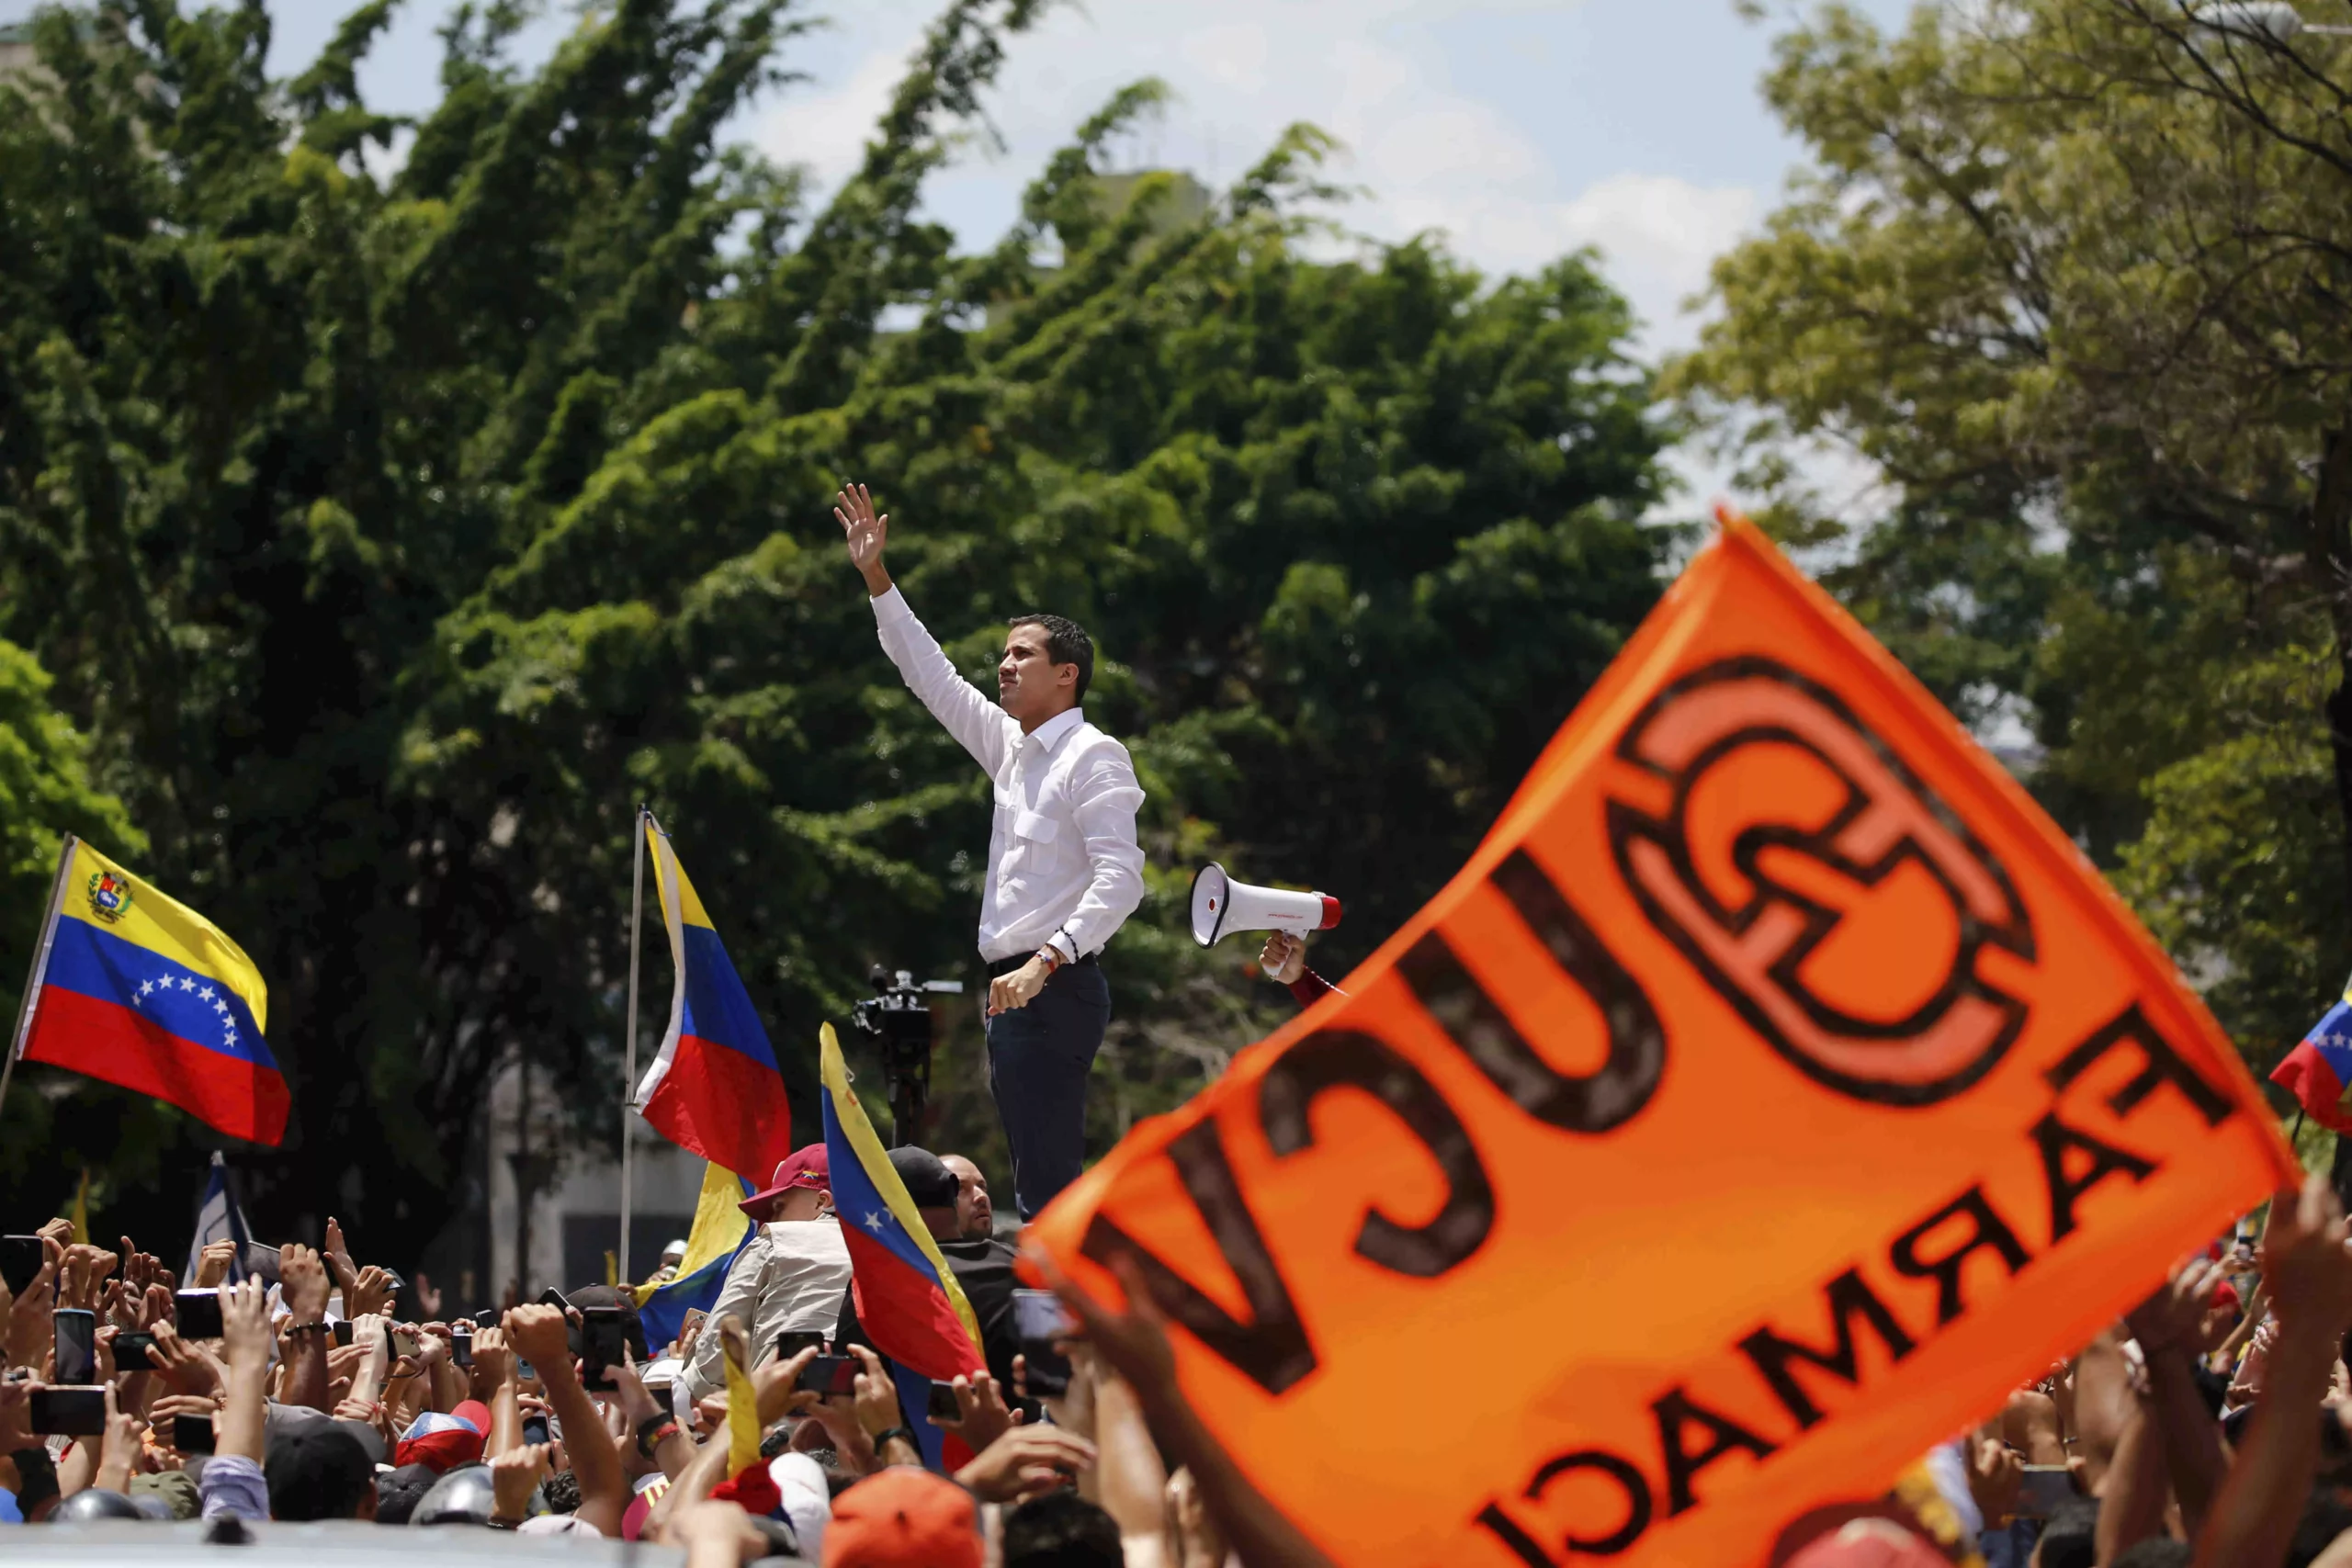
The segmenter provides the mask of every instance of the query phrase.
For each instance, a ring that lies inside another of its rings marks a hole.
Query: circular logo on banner
[[[86,886],[86,897],[93,917],[106,924],[114,924],[129,912],[133,901],[132,889],[128,880],[112,872],[103,871],[91,875]]]
[[[1859,1100],[1892,1105],[1936,1104],[1976,1083],[2018,1039],[2029,1007],[1984,974],[1981,959],[1989,946],[2029,959],[2035,953],[2031,923],[2003,864],[1836,693],[1769,658],[1745,657],[1713,664],[1668,686],[1639,715],[1618,743],[1617,756],[1671,785],[1671,804],[1660,814],[1616,797],[1607,807],[1613,857],[1648,918],[1774,1050],[1818,1082]]]

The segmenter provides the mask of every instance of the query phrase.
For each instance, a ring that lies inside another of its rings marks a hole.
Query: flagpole
[[[631,1178],[632,1114],[635,1091],[643,869],[646,809],[640,802],[633,822],[634,849],[627,1015],[625,1026],[625,1077],[621,1131],[621,1186],[617,1275],[621,1280],[630,1280]]]
[[[70,832],[64,835],[46,915],[28,972],[9,1050],[0,1064],[0,1109],[4,1109],[15,1063],[27,1040],[53,943],[53,936],[77,838]]]

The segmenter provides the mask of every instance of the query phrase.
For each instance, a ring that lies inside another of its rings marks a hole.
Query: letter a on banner
[[[1552,743],[1470,863],[1331,996],[1254,1049],[1181,1111],[1143,1124],[1040,1216],[1028,1236],[1092,1293],[1120,1299],[1108,1262],[1125,1257],[1170,1323],[1180,1380],[1193,1404],[1272,1498],[1341,1562],[1542,1568],[1599,1555],[1631,1564],[1753,1563],[1814,1509],[1881,1495],[1901,1469],[2129,1307],[2174,1263],[2298,1172],[2230,1042],[2086,860],[1923,688],[1745,521],[1730,516]]]

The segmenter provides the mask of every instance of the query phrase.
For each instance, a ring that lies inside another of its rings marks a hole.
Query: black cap
[[[917,1147],[899,1147],[888,1151],[889,1161],[917,1207],[955,1207],[960,1185],[954,1174],[935,1154]]]
[[[374,1462],[358,1439],[339,1424],[300,1428],[271,1443],[264,1467],[273,1517],[282,1520],[348,1519],[357,1517],[363,1499],[373,1496],[375,1485]]]

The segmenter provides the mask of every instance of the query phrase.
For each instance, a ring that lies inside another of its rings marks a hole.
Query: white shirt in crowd
[[[1125,748],[1085,721],[1080,709],[1069,710],[1024,736],[1018,722],[962,677],[895,588],[872,601],[880,642],[914,694],[993,780],[995,803],[989,851],[989,873],[978,935],[980,955],[989,962],[1026,955],[1051,942],[1068,960],[1101,951],[1142,900],[1144,858],[1136,840],[1136,816],[1144,796]]]

